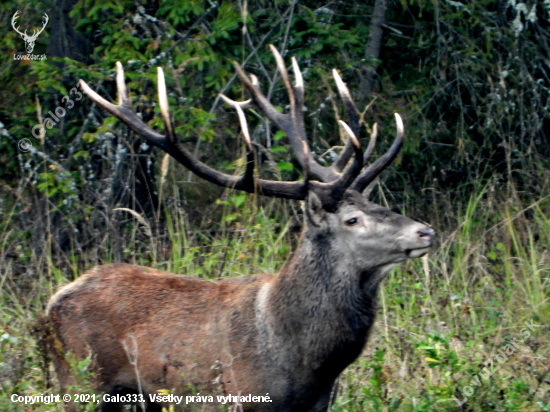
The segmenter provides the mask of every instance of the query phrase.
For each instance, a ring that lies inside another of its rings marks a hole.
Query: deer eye
[[[350,226],[353,225],[355,225],[358,221],[358,219],[356,218],[352,218],[348,220],[345,223]]]

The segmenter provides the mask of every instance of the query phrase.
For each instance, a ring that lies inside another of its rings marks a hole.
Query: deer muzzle
[[[418,224],[408,230],[406,235],[401,238],[403,248],[409,258],[416,258],[426,255],[435,243],[436,236],[436,232],[427,226],[422,224]]]

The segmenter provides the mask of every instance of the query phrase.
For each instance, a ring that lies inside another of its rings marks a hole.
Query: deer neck
[[[367,282],[367,288],[363,279],[373,279],[379,276],[378,269],[360,271],[351,264],[352,260],[332,244],[330,236],[314,238],[304,235],[292,257],[286,263],[274,282],[265,286],[260,292],[259,307],[270,347],[265,349],[270,351],[271,355],[281,352],[281,358],[286,360],[293,357],[288,352],[293,354],[295,363],[308,369],[319,371],[327,367],[334,369],[335,377],[360,353],[364,346],[375,317],[378,282]],[[300,358],[300,354],[308,354],[304,358]]]

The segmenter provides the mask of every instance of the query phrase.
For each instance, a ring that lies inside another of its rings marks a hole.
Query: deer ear
[[[312,191],[310,191],[306,199],[306,204],[305,211],[307,216],[312,223],[316,226],[320,225],[325,213],[326,213],[324,209],[321,201],[319,197]]]

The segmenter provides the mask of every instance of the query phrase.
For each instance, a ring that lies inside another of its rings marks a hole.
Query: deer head
[[[160,389],[174,389],[177,394],[187,394],[190,387],[196,388],[204,395],[227,394],[260,395],[269,394],[270,403],[247,398],[239,407],[244,411],[327,411],[334,382],[343,369],[360,355],[375,318],[378,284],[391,268],[409,258],[419,257],[429,252],[436,233],[427,226],[367,201],[361,193],[396,156],[402,144],[404,132],[402,120],[396,113],[396,137],[389,150],[369,165],[377,134],[375,125],[367,150],[363,152],[357,138],[360,133],[359,117],[347,88],[335,70],[333,75],[350,123],[339,122],[348,137],[343,151],[331,167],[324,166],[312,159],[306,137],[303,114],[304,86],[297,60],[292,59],[295,82],[291,83],[282,56],[271,46],[290,100],[289,113],[279,113],[261,91],[257,78],[248,75],[235,63],[237,74],[252,96],[250,100],[239,102],[221,96],[237,111],[247,150],[246,170],[239,177],[214,170],[189,153],[178,141],[170,116],[163,71],[158,69],[159,103],[166,130],[164,135],[152,130],[133,112],[126,90],[122,65],[117,62],[118,105],[108,102],[81,80],[82,89],[100,106],[120,119],[134,131],[170,155],[201,178],[220,186],[273,197],[304,200],[304,227],[298,247],[277,275],[255,275],[212,282],[189,276],[179,276],[137,266],[119,264],[97,267],[56,293],[50,300],[47,311],[57,341],[50,347],[63,389],[73,384],[65,353],[72,352],[79,357],[94,356],[98,378],[98,388],[110,395],[123,394],[142,395],[144,409],[155,412],[164,403],[153,394]],[[304,171],[304,180],[283,182],[259,179],[255,172],[255,155],[243,108],[256,107],[286,134]],[[102,410],[115,410],[116,405],[105,403]],[[132,340],[132,357],[127,351],[129,336]]]
[[[45,28],[49,20],[48,14],[44,13],[44,20],[43,25],[41,29],[35,29],[33,34],[31,36],[27,35],[27,31],[21,32],[17,26],[16,28],[16,21],[20,16],[19,11],[16,11],[13,16],[11,21],[13,29],[22,37],[26,44],[26,49],[28,54],[32,53],[34,48],[36,39],[42,32]]]

